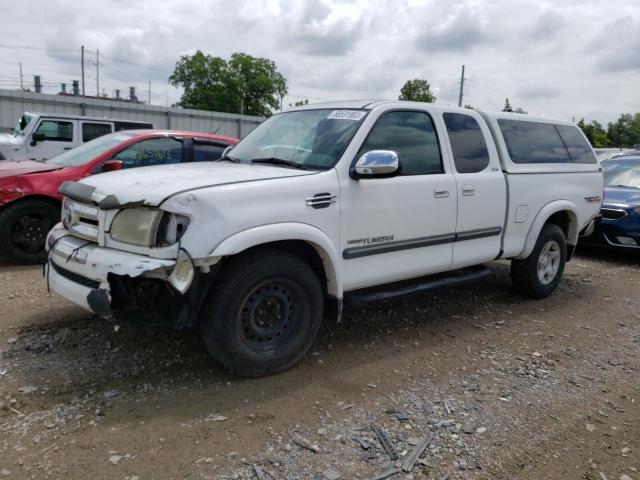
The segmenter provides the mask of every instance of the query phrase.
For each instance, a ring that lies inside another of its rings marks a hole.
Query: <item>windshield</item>
[[[100,137],[85,143],[71,150],[48,160],[47,163],[65,166],[77,166],[86,164],[113,147],[130,139],[134,135],[119,132]]]
[[[619,186],[635,188],[640,188],[640,156],[638,157],[631,157],[607,160],[601,162],[604,178],[604,182],[606,186]]]
[[[32,121],[34,117],[26,114],[21,116],[16,125],[16,126],[13,131],[15,135],[20,135],[24,136],[27,127]]]
[[[335,164],[360,125],[367,112],[363,110],[350,110],[321,109],[288,112],[274,115],[256,128],[243,140],[230,151],[229,158],[245,162],[276,159],[281,161],[280,166],[286,162],[310,169],[329,169]]]

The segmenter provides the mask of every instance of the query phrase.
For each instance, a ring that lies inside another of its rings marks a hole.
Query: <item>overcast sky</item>
[[[95,50],[101,50],[101,89],[111,96],[117,87],[126,94],[129,85],[136,85],[140,99],[147,99],[147,80],[152,82],[152,103],[164,105],[178,100],[180,93],[166,82],[179,56],[199,50],[226,58],[235,51],[273,59],[288,81],[290,95],[284,104],[307,98],[313,103],[325,100],[364,98],[396,99],[403,82],[417,77],[430,81],[440,104],[457,104],[461,64],[466,64],[465,103],[491,110],[501,109],[507,96],[514,107],[521,106],[531,114],[567,119],[584,117],[607,122],[618,117],[619,113],[640,111],[640,0],[565,0],[553,2],[534,0],[365,0],[339,1],[267,0],[235,1],[157,0],[135,1],[0,0],[3,21],[0,33],[0,88],[15,88],[19,82],[18,62],[22,61],[25,82],[31,87],[33,74],[41,73],[46,92],[57,93],[58,83],[80,78],[80,44],[86,47],[87,94],[96,94]]]

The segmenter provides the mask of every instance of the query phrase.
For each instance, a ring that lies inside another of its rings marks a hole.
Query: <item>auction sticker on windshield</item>
[[[361,120],[365,116],[366,112],[359,110],[335,110],[327,116],[327,119],[336,119],[357,121]]]

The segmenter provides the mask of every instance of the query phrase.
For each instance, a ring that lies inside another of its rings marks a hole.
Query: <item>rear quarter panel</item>
[[[566,200],[574,206],[577,219],[577,231],[582,230],[600,211],[603,188],[603,178],[600,171],[591,172],[506,174],[509,196],[508,214],[505,230],[503,250],[503,256],[508,258],[518,256],[523,251],[526,240],[536,218],[547,204],[560,200]],[[593,199],[598,196],[600,200]]]

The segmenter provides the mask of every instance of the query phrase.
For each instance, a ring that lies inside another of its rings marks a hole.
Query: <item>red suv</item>
[[[78,180],[97,173],[130,168],[186,162],[213,161],[221,157],[225,148],[238,142],[235,138],[192,132],[144,130],[118,132],[100,137],[44,162],[30,160],[18,161],[0,161],[0,256],[7,256],[19,262],[29,264],[42,263],[46,259],[45,242],[47,233],[60,219],[61,198],[57,190],[65,180]]]

